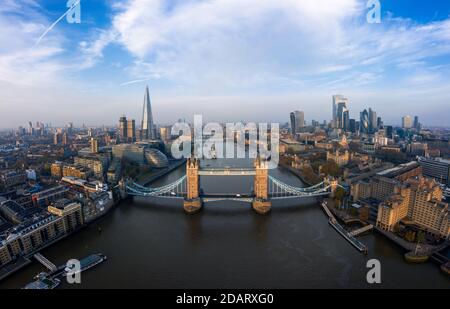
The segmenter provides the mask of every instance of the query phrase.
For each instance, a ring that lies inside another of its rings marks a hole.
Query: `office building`
[[[377,114],[375,111],[370,108],[369,109],[369,129],[370,133],[374,133],[377,129],[378,128],[377,123],[378,119]]]
[[[402,128],[407,129],[411,129],[412,127],[412,120],[411,116],[407,115],[409,116],[406,116],[402,117]]]
[[[53,187],[43,191],[33,194],[32,197],[33,204],[38,207],[46,207],[50,205],[52,203],[57,200],[65,197],[69,190],[68,188],[64,186],[59,185],[54,187]]]
[[[338,127],[338,110],[339,104],[340,104],[346,108],[348,108],[348,99],[341,95],[333,95],[332,100],[332,122],[333,120],[334,127]]]
[[[98,140],[95,138],[91,138],[90,142],[91,146],[91,152],[94,153],[98,153]]]
[[[301,132],[301,130],[304,126],[304,112],[302,111],[293,111],[295,112],[291,112],[290,116],[291,124],[291,130],[293,135],[294,135]]]
[[[169,126],[163,126],[159,128],[159,131],[160,137],[163,141],[167,141],[171,140],[171,127]]]
[[[136,137],[135,120],[133,119],[127,121],[127,141],[130,142],[134,142],[136,141]]]
[[[125,142],[127,139],[127,120],[125,116],[123,115],[119,120],[119,137],[120,141]]]
[[[434,159],[430,158],[421,157],[417,160],[422,167],[423,175],[433,178],[439,181],[444,184],[450,185],[450,160],[446,160],[439,158]]]
[[[360,113],[360,129],[361,133],[363,133],[368,134],[370,130],[370,125],[369,114],[367,110],[366,109]]]

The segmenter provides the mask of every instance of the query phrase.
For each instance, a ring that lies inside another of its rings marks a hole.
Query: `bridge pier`
[[[193,199],[184,199],[183,204],[184,211],[189,214],[193,214],[198,213],[201,209],[203,205],[203,202],[201,198],[195,198]]]
[[[272,203],[270,200],[266,199],[261,199],[255,198],[253,202],[252,203],[252,207],[255,212],[259,214],[264,215],[270,212]]]

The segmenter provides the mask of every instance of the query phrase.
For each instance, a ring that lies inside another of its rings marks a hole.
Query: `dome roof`
[[[149,148],[145,150],[145,157],[147,161],[148,164],[152,167],[159,168],[163,168],[168,166],[169,164],[168,160],[165,154],[158,150],[153,148]]]

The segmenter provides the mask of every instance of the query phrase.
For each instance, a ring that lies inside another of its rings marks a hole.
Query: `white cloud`
[[[55,76],[63,70],[65,66],[62,62],[58,61],[57,56],[62,54],[64,50],[62,46],[62,38],[55,32],[45,38],[45,44],[35,46],[36,41],[46,28],[46,20],[42,15],[38,14],[36,8],[39,6],[33,1],[15,1],[13,5],[9,0],[6,5],[0,12],[0,55],[0,81],[9,84],[32,85],[54,81]]]
[[[413,69],[427,64],[427,60],[433,57],[450,54],[450,20],[420,25],[406,19],[389,17],[379,25],[367,24],[364,20],[366,10],[364,0],[248,0],[178,1],[169,9],[165,0],[130,0],[116,8],[109,33],[115,42],[122,45],[136,60],[133,67],[126,69],[131,82],[153,79],[165,80],[202,92],[212,93],[244,91],[259,87],[310,86],[316,87],[332,85],[365,86],[388,80],[393,70]],[[313,85],[307,80],[318,80]]]

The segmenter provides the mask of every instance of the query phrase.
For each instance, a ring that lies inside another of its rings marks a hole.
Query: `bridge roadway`
[[[254,176],[256,175],[256,171],[255,169],[243,168],[223,168],[219,169],[213,168],[202,168],[202,169],[198,171],[198,175],[201,176]]]

